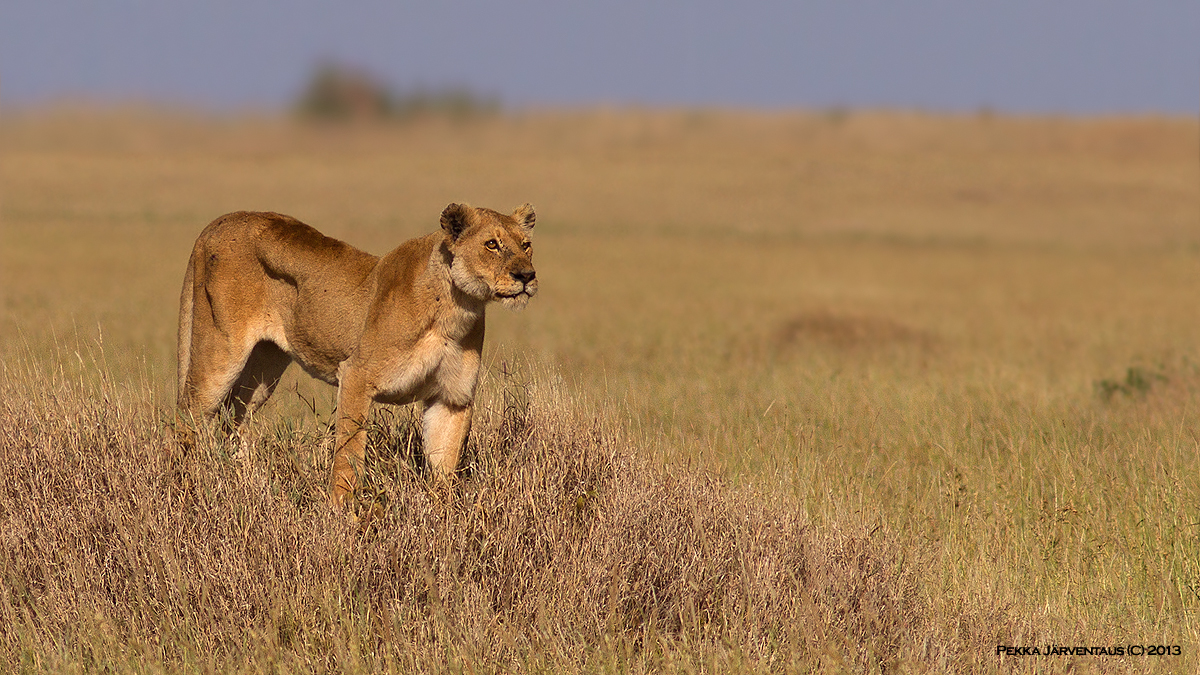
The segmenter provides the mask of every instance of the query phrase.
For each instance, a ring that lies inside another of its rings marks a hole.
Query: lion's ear
[[[536,218],[534,208],[531,204],[526,203],[514,210],[512,217],[524,228],[528,230],[534,227]]]
[[[451,203],[445,207],[441,215],[440,222],[442,228],[450,238],[452,240],[457,240],[459,237],[468,226],[468,208],[465,204]]]

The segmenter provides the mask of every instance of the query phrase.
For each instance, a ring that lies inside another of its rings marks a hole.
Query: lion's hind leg
[[[188,369],[182,380],[183,391],[180,397],[180,407],[197,421],[214,417],[222,412],[222,408],[232,403],[231,396],[234,386],[241,378],[241,374],[248,359],[250,350],[239,349],[232,345],[224,344],[218,346],[210,344],[203,349],[193,349]]]
[[[233,425],[241,426],[247,416],[263,404],[273,393],[285,371],[292,361],[291,357],[273,342],[260,340],[252,349],[240,373],[225,397],[224,403],[231,409]]]
[[[271,396],[292,358],[272,342],[262,341],[247,349],[238,349],[226,344],[223,349],[213,349],[211,344],[204,352],[207,357],[202,360],[193,358],[190,369],[185,379],[185,393],[181,400],[183,409],[192,416],[194,422],[215,418],[219,420],[220,434],[232,434],[245,425],[249,415]]]

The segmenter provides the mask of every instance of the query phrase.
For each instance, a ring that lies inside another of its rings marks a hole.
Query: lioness
[[[292,359],[313,377],[338,386],[335,451],[330,480],[330,501],[338,505],[355,489],[364,458],[366,420],[373,401],[396,404],[424,401],[422,432],[425,455],[435,476],[452,477],[469,429],[484,337],[486,303],[494,300],[512,309],[522,309],[537,290],[530,237],[535,223],[535,210],[527,203],[509,214],[452,203],[441,212],[441,231],[405,242],[380,259],[324,234],[292,217],[270,212],[236,212],[216,218],[198,236],[185,274],[180,303],[178,354],[178,407],[196,417],[211,417],[227,406],[236,426],[269,398]]]

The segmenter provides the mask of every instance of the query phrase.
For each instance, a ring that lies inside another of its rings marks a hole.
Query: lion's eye
[[[499,249],[499,244],[496,240],[492,239],[485,242],[485,247],[489,250],[495,251]]]

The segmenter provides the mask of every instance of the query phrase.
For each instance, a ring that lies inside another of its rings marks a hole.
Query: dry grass
[[[140,111],[36,111],[0,122],[0,396],[3,645],[13,665],[33,670],[195,671],[393,670],[626,672],[663,671],[1195,672],[1200,666],[1200,352],[1200,312],[1200,128],[1193,120],[942,117],[898,113],[800,114],[621,111],[535,112],[490,119],[314,129],[272,119],[214,120]],[[189,457],[177,454],[159,417],[172,396],[174,319],[182,261],[202,224],[233,208],[284,210],[375,253],[429,229],[445,202],[464,200],[499,207],[536,203],[540,296],[524,314],[489,316],[487,410],[473,434],[474,476],[457,495],[434,494],[409,468],[414,434],[407,413],[380,416],[373,440],[371,525],[355,531],[319,507],[332,390],[291,374],[242,447],[213,440]],[[1180,658],[995,657],[995,644],[1107,646],[1132,643],[1181,644]],[[502,374],[515,359],[534,375],[509,381]]]
[[[0,623],[7,626],[0,648],[17,670],[205,670],[249,672],[507,671],[610,672],[746,667],[803,671],[833,662],[863,671],[957,655],[938,645],[913,645],[907,635],[930,629],[912,571],[895,542],[875,532],[809,529],[795,506],[774,505],[709,475],[650,467],[601,418],[583,416],[580,404],[562,406],[563,394],[510,383],[473,433],[473,477],[459,492],[438,491],[412,470],[413,420],[381,419],[371,452],[380,456],[368,481],[367,523],[358,528],[325,509],[320,478],[328,469],[329,436],[268,427],[237,444],[211,438],[185,456],[176,446],[143,393],[106,385],[90,390],[55,383],[48,391],[5,390],[0,415],[0,512],[5,515]]]

